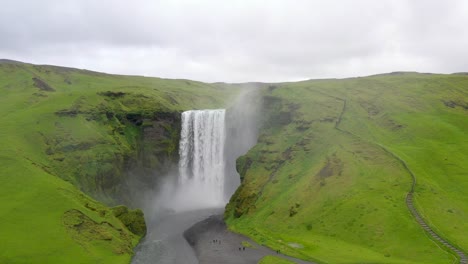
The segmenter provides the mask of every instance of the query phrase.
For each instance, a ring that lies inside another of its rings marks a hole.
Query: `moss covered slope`
[[[454,254],[433,241],[415,221],[405,203],[405,198],[412,185],[411,171],[416,177],[414,200],[416,207],[430,226],[446,239],[466,252],[468,248],[468,174],[468,143],[466,135],[468,128],[468,77],[460,75],[433,75],[410,73],[403,73],[339,80],[319,80],[270,86],[265,93],[265,120],[258,144],[245,156],[238,159],[238,169],[244,181],[227,206],[226,219],[233,230],[249,235],[258,241],[293,255],[326,263],[452,263],[456,258]]]
[[[0,146],[0,235],[0,263],[128,263],[136,245],[145,229],[141,212],[128,210],[122,207],[112,209],[93,199],[89,195],[109,204],[130,200],[123,195],[128,190],[129,170],[146,166],[148,170],[160,167],[165,158],[173,158],[176,153],[178,138],[178,113],[186,109],[214,107],[221,107],[232,91],[192,81],[110,75],[74,69],[18,63],[4,62],[0,64]]]

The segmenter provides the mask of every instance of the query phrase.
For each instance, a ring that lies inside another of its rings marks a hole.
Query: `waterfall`
[[[225,109],[217,109],[215,110],[195,110],[187,111],[182,113],[182,125],[181,136],[179,146],[179,174],[178,183],[179,187],[182,191],[181,195],[185,197],[185,201],[190,204],[194,204],[199,207],[221,206],[225,204],[224,198],[225,164],[224,150],[225,140]]]

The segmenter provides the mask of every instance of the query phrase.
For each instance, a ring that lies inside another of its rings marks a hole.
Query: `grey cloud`
[[[174,78],[188,78],[206,81],[284,81],[311,78],[340,77],[371,74],[388,71],[405,70],[447,72],[466,71],[468,36],[466,31],[468,7],[464,0],[442,1],[403,0],[315,1],[298,0],[294,1],[184,1],[180,0],[154,1],[146,0],[128,1],[54,0],[34,1],[18,0],[5,3],[0,11],[0,57],[23,60],[28,62],[55,64],[123,74],[138,74]]]

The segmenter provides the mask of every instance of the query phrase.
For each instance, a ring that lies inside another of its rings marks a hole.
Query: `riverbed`
[[[149,223],[148,233],[139,246],[135,249],[136,253],[132,261],[133,264],[240,264],[257,264],[264,256],[271,255],[287,259],[299,264],[312,263],[283,255],[272,249],[257,244],[247,237],[229,231],[222,218],[223,208],[214,208],[193,211],[189,211],[177,213],[173,212],[169,212],[163,215]],[[247,243],[250,247],[244,247]]]
[[[198,264],[199,262],[193,248],[188,243],[183,236],[184,231],[188,229],[196,223],[208,218],[209,216],[222,213],[224,208],[212,208],[192,211],[178,212],[165,212],[154,218],[148,225],[147,235],[145,237],[135,249],[135,255],[132,260],[132,264]]]

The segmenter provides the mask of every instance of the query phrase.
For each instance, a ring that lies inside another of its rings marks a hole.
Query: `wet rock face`
[[[99,95],[108,97],[113,98],[117,98],[125,96],[128,93],[116,91],[107,91],[105,92],[98,93]]]
[[[181,122],[179,113],[174,113],[160,112],[162,113],[157,113],[151,118],[147,118],[142,120],[143,130],[143,138],[146,140],[157,140],[163,138],[170,138],[172,134],[181,132],[175,130],[180,129],[180,122]]]
[[[78,122],[78,117],[86,117],[87,122],[92,122],[103,131],[107,130],[107,135],[96,139],[92,138],[73,138],[73,130],[58,122],[56,124],[56,129],[60,132],[53,135],[44,135],[44,143],[48,146],[44,150],[53,163],[53,170],[59,176],[76,184],[83,191],[96,199],[109,205],[124,204],[132,206],[142,206],[137,201],[142,199],[141,193],[155,188],[159,179],[170,171],[178,162],[178,145],[180,134],[180,112],[164,112],[142,113],[134,111],[126,112],[107,106],[81,110],[87,106],[79,102],[74,102],[72,106],[56,113],[59,117]],[[93,117],[91,121],[87,119]]]
[[[315,175],[321,179],[333,176],[339,176],[342,174],[343,166],[343,162],[336,156],[336,153],[327,158],[326,162],[319,172]]]
[[[456,100],[449,100],[445,101],[445,100],[442,101],[446,107],[453,108],[459,107],[463,109],[468,110],[468,102],[465,102],[460,99]]]
[[[126,118],[129,122],[133,124],[133,125],[140,126],[143,124],[143,118],[141,114],[135,113],[128,113],[127,115],[126,113]]]
[[[56,90],[49,85],[49,84],[42,80],[36,77],[33,77],[32,79],[34,82],[34,86],[38,88],[43,91],[53,92]]]
[[[120,181],[124,188],[121,192],[117,195],[122,203],[129,204],[133,206],[140,206],[139,202],[144,198],[142,196],[146,190],[154,190],[157,186],[160,179],[176,168],[179,157],[178,152],[178,147],[181,127],[180,113],[175,112],[171,113],[161,112],[163,113],[155,113],[152,117],[143,118],[141,124],[138,128],[140,132],[139,138],[135,144],[135,150],[132,155],[127,157],[123,169],[124,179]]]

